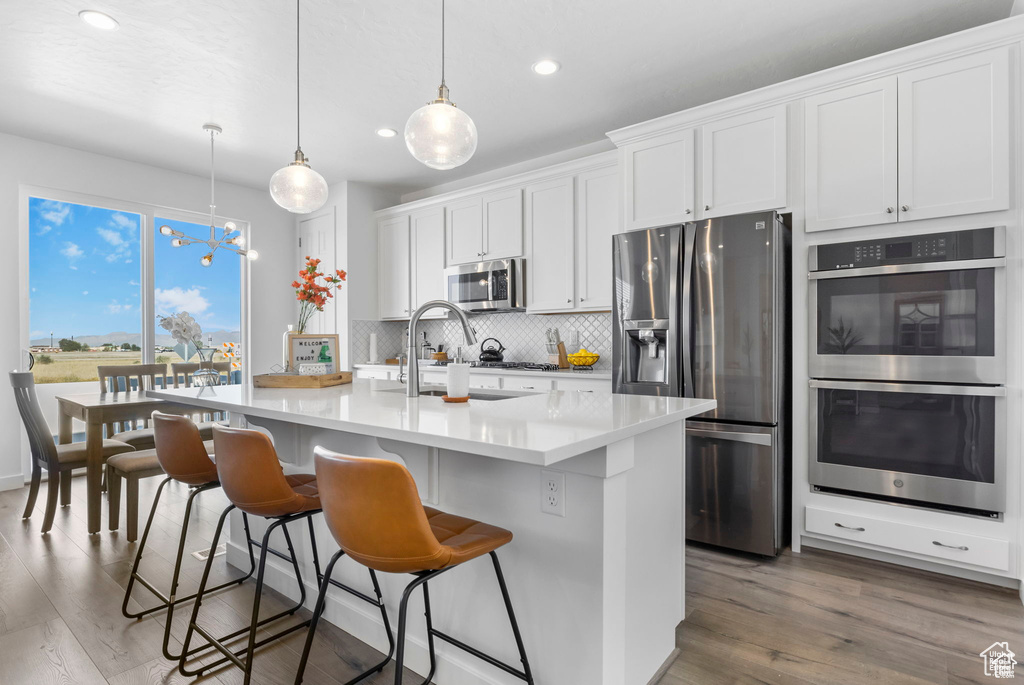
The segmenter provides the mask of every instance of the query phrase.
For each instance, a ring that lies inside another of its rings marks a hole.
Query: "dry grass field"
[[[98,380],[97,366],[104,365],[137,364],[141,363],[141,352],[115,352],[90,351],[86,352],[64,352],[36,355],[36,361],[33,371],[37,384],[93,381]],[[173,352],[165,352],[157,355],[155,362],[169,364],[183,361],[179,355]],[[224,361],[223,357],[218,353],[215,357],[215,361]]]

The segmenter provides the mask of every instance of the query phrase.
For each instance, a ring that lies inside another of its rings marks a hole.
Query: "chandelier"
[[[203,130],[210,132],[211,149],[210,159],[211,177],[210,187],[211,191],[210,212],[210,230],[209,239],[194,238],[172,228],[168,225],[161,226],[159,230],[162,235],[172,237],[171,245],[176,248],[194,244],[206,245],[211,250],[200,259],[200,263],[205,267],[209,267],[212,263],[215,251],[219,249],[224,249],[246,257],[251,261],[258,258],[258,251],[251,249],[245,250],[245,238],[239,231],[235,223],[231,221],[226,222],[222,228],[222,233],[218,239],[215,215],[214,139],[216,135],[222,132],[222,128],[217,124],[208,123],[203,126]]]

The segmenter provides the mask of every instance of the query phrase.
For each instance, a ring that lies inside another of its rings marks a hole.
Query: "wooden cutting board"
[[[354,375],[350,372],[338,372],[333,374],[315,375],[303,375],[287,373],[277,373],[257,375],[253,377],[253,386],[260,388],[307,388],[318,389],[351,383]]]

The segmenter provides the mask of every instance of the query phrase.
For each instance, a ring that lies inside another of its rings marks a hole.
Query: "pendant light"
[[[210,234],[208,240],[204,239],[194,238],[174,229],[168,225],[161,226],[159,231],[162,235],[171,237],[171,245],[176,248],[194,244],[206,245],[210,251],[199,260],[203,267],[211,266],[216,249],[225,249],[246,257],[251,261],[258,258],[258,252],[252,249],[244,250],[245,241],[234,222],[229,221],[224,224],[221,236],[217,238],[217,228],[215,216],[215,189],[214,140],[216,135],[222,132],[222,128],[216,124],[208,123],[203,126],[203,130],[209,132],[210,136],[211,197],[210,206]]]
[[[462,165],[472,157],[477,147],[477,129],[472,119],[449,99],[449,91],[445,83],[444,64],[445,38],[445,2],[442,0],[441,63],[441,81],[437,98],[415,111],[410,117],[406,125],[404,134],[407,147],[414,158],[429,167],[441,170],[448,170]]]
[[[270,181],[270,194],[277,204],[291,212],[299,214],[306,214],[317,210],[325,204],[328,196],[328,187],[324,178],[310,167],[300,147],[300,22],[299,18],[300,0],[296,0],[296,101],[297,147],[293,162],[275,172]]]

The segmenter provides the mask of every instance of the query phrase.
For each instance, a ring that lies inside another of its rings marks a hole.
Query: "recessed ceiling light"
[[[554,60],[546,59],[536,62],[532,67],[534,72],[540,75],[551,75],[558,71],[562,66]]]
[[[102,12],[94,10],[82,10],[78,15],[80,19],[91,26],[102,30],[111,31],[118,29],[119,23],[112,17]]]
[[[381,128],[376,130],[376,134],[381,137],[386,138],[391,138],[396,136],[398,132],[394,129],[388,128]]]

